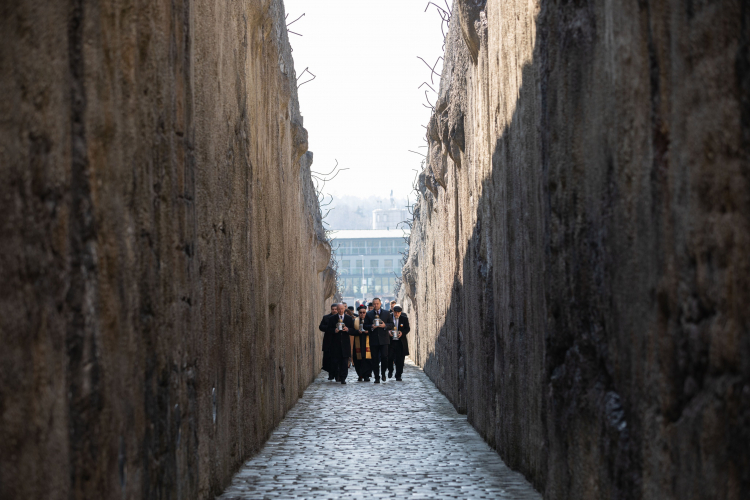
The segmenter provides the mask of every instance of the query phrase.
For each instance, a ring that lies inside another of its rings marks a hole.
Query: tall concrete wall
[[[548,499],[693,499],[750,497],[750,122],[750,10],[746,2],[629,1],[459,0],[455,1],[439,95],[427,134],[430,143],[404,276],[408,306],[415,322],[412,356],[512,467],[523,471]]]
[[[320,338],[315,327],[336,284],[328,266],[330,254],[309,172],[312,159],[297,102],[296,81],[281,0],[237,1],[17,1],[0,6],[0,363],[0,499],[139,498],[207,499],[221,490],[241,462],[255,452],[321,368]]]

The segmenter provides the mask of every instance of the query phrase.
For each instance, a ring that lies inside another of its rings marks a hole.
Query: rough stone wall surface
[[[407,309],[415,321],[412,356],[512,467],[520,470],[549,498],[697,499],[750,497],[750,258],[750,58],[750,8],[746,2],[487,0],[455,1],[439,95],[428,129],[429,155],[422,175],[404,280]]]
[[[207,498],[220,492],[242,461],[255,452],[321,368],[320,338],[315,327],[336,284],[309,170],[312,159],[297,102],[296,81],[281,1],[140,0],[44,2],[21,0],[0,5],[0,431],[0,499]]]

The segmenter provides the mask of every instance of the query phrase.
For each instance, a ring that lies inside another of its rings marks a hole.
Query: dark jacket
[[[409,355],[408,342],[407,335],[410,331],[410,326],[409,322],[408,317],[406,313],[402,312],[399,319],[398,331],[402,333],[400,340],[402,342],[403,350],[404,355]],[[394,316],[393,320],[394,326],[396,321]]]
[[[391,312],[381,308],[380,313],[380,318],[385,324],[385,328],[377,328],[373,330],[370,339],[371,346],[387,345],[390,344],[390,339],[388,334],[388,330],[392,329],[394,325],[392,318]],[[368,311],[365,317],[365,328],[370,331],[376,315],[376,310]]]
[[[324,329],[321,321],[321,330],[325,331],[324,344],[327,336],[330,340],[331,344],[331,348],[333,348],[334,342],[338,342],[341,347],[342,356],[351,357],[351,348],[349,335],[349,331],[337,331],[336,327],[339,321],[338,314],[329,315]],[[354,322],[352,318],[345,314],[343,316],[343,324],[352,332],[354,328]]]
[[[324,333],[322,351],[326,351],[331,345],[336,336],[334,330],[327,327],[331,319],[337,316],[334,314],[326,314],[322,319],[318,329]]]

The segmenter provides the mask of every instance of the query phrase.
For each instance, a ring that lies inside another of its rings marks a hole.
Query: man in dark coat
[[[402,381],[402,378],[405,356],[409,354],[407,336],[410,330],[410,327],[407,315],[402,312],[402,307],[397,304],[393,308],[393,316],[394,330],[398,331],[398,339],[392,339],[389,347],[388,370],[388,378],[392,377],[394,362],[396,367],[396,371],[395,375],[396,381]]]
[[[343,304],[339,304],[337,308],[337,312],[329,322],[328,326],[335,335],[334,345],[332,348],[333,355],[338,362],[338,379],[342,384],[346,384],[346,380],[351,362],[352,351],[351,350],[350,332],[354,332],[354,320],[349,316],[345,314],[346,309]]]
[[[322,369],[328,372],[329,376],[327,380],[331,381],[337,378],[338,365],[333,355],[332,348],[336,334],[328,328],[328,324],[336,316],[338,304],[335,303],[331,305],[330,313],[324,316],[319,326],[319,330],[324,332],[323,345],[323,365]]]
[[[365,317],[365,329],[371,332],[370,339],[370,343],[372,351],[372,367],[375,379],[375,384],[380,383],[381,373],[381,369],[383,381],[385,381],[385,375],[388,358],[388,348],[390,341],[388,331],[393,328],[392,316],[389,311],[381,308],[381,302],[378,297],[372,300],[373,309],[368,312]],[[378,327],[374,326],[376,319],[381,323]]]
[[[359,315],[354,321],[354,328],[350,333],[350,337],[353,351],[352,360],[358,375],[358,381],[362,381],[369,382],[372,371],[372,354],[370,342],[370,332],[364,329],[364,323],[365,317],[367,310],[367,306],[363,304],[359,306]]]

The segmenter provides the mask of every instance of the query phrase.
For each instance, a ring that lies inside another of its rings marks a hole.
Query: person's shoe
[[[363,380],[366,382],[370,382],[370,378],[368,377]]]
[[[381,383],[380,382],[380,381],[379,379],[375,379],[374,383],[377,384]]]
[[[341,384],[346,384],[346,381],[341,381]]]
[[[330,377],[329,376],[328,381],[330,381],[334,380],[334,377]]]
[[[396,381],[402,381],[402,378],[400,377],[396,377]]]
[[[362,382],[363,380],[362,376],[361,378],[360,376],[358,379],[358,382]]]
[[[389,379],[393,377],[392,376],[393,371],[389,369],[388,372],[388,377]]]

